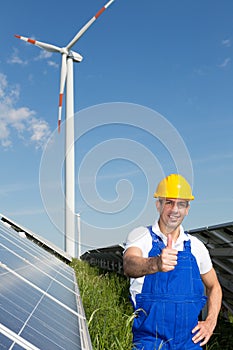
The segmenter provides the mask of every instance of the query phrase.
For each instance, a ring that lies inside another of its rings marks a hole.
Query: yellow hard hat
[[[157,187],[155,194],[154,192],[154,197],[157,198],[159,197],[164,198],[177,198],[189,200],[194,200],[194,196],[192,195],[192,191],[190,186],[186,179],[182,176],[178,174],[172,174],[161,180]]]

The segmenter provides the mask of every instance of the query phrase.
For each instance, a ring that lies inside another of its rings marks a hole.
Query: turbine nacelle
[[[84,59],[83,58],[79,53],[73,51],[69,51],[67,58],[68,57],[74,59],[72,60],[76,62],[80,62]]]

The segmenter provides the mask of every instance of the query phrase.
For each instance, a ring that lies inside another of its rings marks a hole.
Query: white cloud
[[[223,40],[222,41],[222,45],[226,47],[231,47],[231,40],[229,39],[225,39]]]
[[[55,68],[58,68],[59,66],[56,62],[49,60],[48,61],[48,65]]]
[[[48,138],[50,134],[47,122],[43,120],[39,120],[36,122],[35,123],[35,118],[32,118],[29,124],[29,129],[31,132],[31,137],[30,139],[34,142],[41,144],[41,140],[44,143]]]
[[[36,57],[33,59],[36,61],[46,59],[44,60],[48,60],[47,61],[48,66],[56,68],[60,67],[59,66],[56,62],[51,60],[50,58],[52,57],[53,53],[49,52],[45,50],[40,50],[40,54]]]
[[[220,65],[219,63],[218,67],[222,68],[226,68],[230,63],[231,62],[231,58],[229,57],[225,59],[224,60]]]
[[[34,61],[47,60],[48,65],[57,68],[58,66],[58,64],[50,59],[51,58],[53,54],[52,53],[45,50],[37,49],[39,50],[39,54],[35,57],[33,59]],[[13,48],[13,51],[11,56],[10,57],[7,61],[7,63],[12,64],[27,65],[29,61],[21,59],[19,55],[19,51],[17,48]]]
[[[52,55],[52,53],[45,50],[40,50],[40,51],[39,55],[34,58],[35,61],[40,60],[47,59],[51,57]]]
[[[36,117],[36,111],[31,110],[27,107],[21,107],[17,108],[15,105],[19,98],[20,94],[20,89],[18,85],[10,86],[8,83],[6,75],[0,73],[0,141],[1,145],[5,148],[12,146],[12,133],[16,133],[20,139],[23,139],[25,143],[33,143],[36,148],[42,147],[45,143],[50,135],[50,131],[48,123],[44,120]]]
[[[9,59],[8,58],[7,63],[14,64],[27,65],[28,63],[28,61],[25,61],[20,58],[19,55],[18,49],[14,48],[13,47],[13,52]]]

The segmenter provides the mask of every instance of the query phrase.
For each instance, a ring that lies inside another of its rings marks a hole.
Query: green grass
[[[132,334],[131,330],[133,319],[133,310],[130,302],[128,298],[129,292],[129,281],[125,277],[117,275],[114,273],[105,273],[96,268],[91,267],[85,262],[74,259],[72,265],[76,272],[77,280],[88,324],[89,331],[92,343],[93,350],[128,350],[132,349]],[[214,334],[211,338],[205,350],[233,350],[233,318],[229,317],[229,322],[224,321],[220,314],[219,321],[215,330]]]
[[[128,298],[128,289],[129,287],[128,280],[122,276],[119,276],[113,273],[108,274],[100,272],[98,268],[90,267],[87,263],[73,259],[72,266],[76,272],[77,280],[82,300],[83,305],[88,323],[88,326],[93,348],[95,350],[127,350],[131,349],[132,339],[131,329],[132,325],[132,308]]]

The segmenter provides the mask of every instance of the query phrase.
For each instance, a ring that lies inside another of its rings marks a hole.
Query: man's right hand
[[[167,272],[173,270],[177,264],[177,256],[178,252],[177,250],[172,248],[172,235],[170,234],[168,234],[167,241],[167,246],[163,249],[161,254],[158,258],[158,270],[161,272]]]
[[[159,256],[150,257],[146,258],[142,256],[142,252],[140,248],[136,247],[132,247],[128,248],[124,255],[123,260],[124,272],[126,276],[134,278],[145,276],[145,275],[160,272],[167,272],[173,270],[177,264],[177,257],[178,251],[172,248],[172,237],[169,233],[168,238],[167,245],[162,251],[161,255]]]

